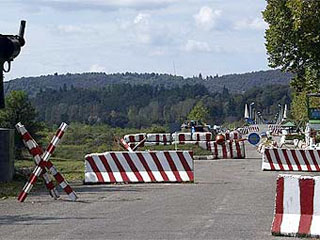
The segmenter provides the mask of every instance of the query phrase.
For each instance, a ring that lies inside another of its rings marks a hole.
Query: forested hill
[[[140,74],[136,73],[118,73],[114,74],[98,73],[67,74],[61,75],[57,74],[45,76],[33,77],[26,77],[12,80],[5,83],[5,94],[13,90],[23,90],[33,97],[38,93],[46,89],[54,89],[58,90],[62,88],[68,89],[72,88],[93,89],[98,89],[104,86],[115,84],[148,85],[157,86],[161,86],[165,88],[170,88],[181,87],[185,85],[192,85],[199,84],[203,85],[212,93],[222,91],[225,86],[231,93],[241,93],[253,87],[260,87],[273,84],[288,85],[292,75],[276,70],[270,70],[241,74],[233,74],[221,76],[214,76],[202,77],[201,74],[192,78],[184,78],[180,76],[176,76],[167,74],[147,73]]]

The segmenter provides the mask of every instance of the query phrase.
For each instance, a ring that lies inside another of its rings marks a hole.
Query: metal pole
[[[4,109],[5,107],[4,89],[4,73],[3,75],[4,62],[0,62],[0,109]]]

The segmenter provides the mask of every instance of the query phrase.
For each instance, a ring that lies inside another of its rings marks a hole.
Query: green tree
[[[5,99],[6,104],[6,108],[0,111],[0,127],[6,128],[15,129],[15,125],[19,122],[25,125],[28,131],[33,135],[41,129],[42,125],[35,121],[37,115],[35,109],[31,104],[26,94],[22,91],[12,91]],[[15,139],[16,153],[16,157],[20,157],[22,148],[24,147],[20,137],[17,133]]]
[[[191,120],[199,120],[205,122],[207,121],[209,115],[209,111],[204,105],[202,101],[199,101],[190,112],[188,115],[188,119]]]
[[[263,14],[265,21],[270,25],[265,34],[266,42],[266,47],[268,55],[269,65],[274,68],[280,67],[284,71],[292,72],[296,76],[291,80],[291,85],[294,90],[294,97],[293,106],[294,112],[293,116],[297,119],[301,120],[305,117],[301,115],[302,107],[305,103],[305,98],[299,95],[308,92],[318,92],[320,84],[320,25],[320,1],[294,0],[267,0],[267,6]]]

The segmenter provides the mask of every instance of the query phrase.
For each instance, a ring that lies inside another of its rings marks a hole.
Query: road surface
[[[90,185],[72,184],[81,199],[77,202],[70,202],[64,194],[61,200],[54,201],[44,192],[33,192],[24,203],[19,203],[14,199],[0,200],[0,239],[127,239],[252,239],[256,240],[273,239],[288,239],[281,237],[275,237],[271,235],[270,230],[273,217],[277,172],[261,172],[261,159],[253,147],[247,146],[247,153],[248,159],[240,160],[218,160],[213,161],[203,160],[195,161],[195,184],[145,184],[123,185]]]

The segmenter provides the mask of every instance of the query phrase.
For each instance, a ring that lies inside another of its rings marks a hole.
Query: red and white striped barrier
[[[148,134],[146,135],[147,139],[146,142],[159,142],[166,143],[171,142],[171,134],[169,133],[151,133],[153,134]]]
[[[137,134],[129,134],[124,136],[124,140],[128,143],[133,143],[137,142],[137,143],[142,141],[145,137],[146,139],[146,133],[141,133]]]
[[[310,177],[295,175],[279,175],[277,182],[277,187],[275,205],[275,214],[271,231],[273,235],[296,236],[307,237],[320,237],[320,177]]]
[[[146,142],[145,141],[144,146],[155,146],[160,145],[164,146],[167,145],[171,145],[171,142]]]
[[[192,140],[195,141],[212,141],[212,133],[210,132],[194,132],[192,135]]]
[[[268,125],[268,127],[269,131],[273,134],[281,134],[282,130],[282,129],[281,125],[277,125],[272,124]]]
[[[225,132],[225,135],[224,133],[226,140],[237,140],[242,138],[240,137],[242,137],[240,132],[235,130],[235,131],[228,132],[230,131]]]
[[[35,162],[36,165],[39,165],[41,161],[41,157],[43,153],[43,151],[34,140],[24,126],[20,123],[19,122],[16,126],[17,131],[21,134],[23,142],[26,147],[33,158]],[[58,192],[55,187],[48,173],[45,168],[42,168],[42,178],[44,179],[45,183],[46,186],[49,191],[50,195],[55,199],[57,199],[60,197]]]
[[[181,142],[181,144],[182,144],[187,141],[192,141],[191,133],[177,132],[175,133],[173,133],[172,136],[172,141],[175,142]]]
[[[186,151],[151,151],[149,152],[111,152],[91,154],[85,156],[85,183],[145,183],[168,182],[194,182],[194,175],[193,156],[192,152]]]
[[[67,194],[71,200],[76,201],[77,197],[75,193],[70,186],[65,180],[63,176],[57,170],[49,159],[63,136],[65,131],[67,128],[67,124],[62,123],[54,136],[48,146],[45,152],[44,152],[39,159],[38,157],[42,153],[38,151],[35,155],[38,159],[38,164],[32,173],[28,181],[25,185],[21,193],[19,194],[18,199],[20,202],[24,201],[39,177],[43,171],[44,168],[47,168],[54,177],[60,186]],[[22,135],[28,133],[24,126],[20,122],[16,126],[17,130],[19,127],[19,131]],[[29,133],[29,139],[30,143],[26,142],[28,146],[37,146],[36,142]],[[35,148],[35,152],[39,150],[39,148]]]
[[[248,126],[248,128],[247,126],[248,130],[250,133],[255,132],[259,132],[260,130],[259,126]]]
[[[306,171],[310,172],[315,171],[320,171],[320,150],[300,150],[292,149],[270,148],[265,148],[262,152],[262,170],[281,171]]]
[[[224,144],[220,145],[218,144],[214,141],[207,143],[207,148],[212,152],[213,156],[217,159],[221,158],[226,159],[240,159],[245,158],[245,146],[243,141],[226,141]]]
[[[238,128],[237,130],[240,134],[244,135],[249,134],[249,129],[245,127],[243,128]]]

